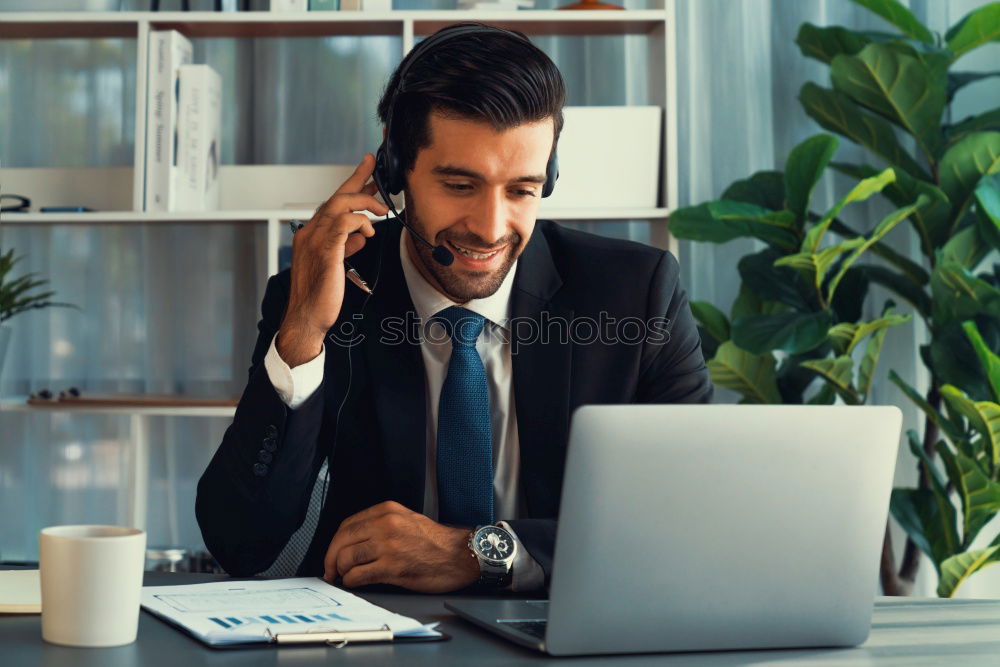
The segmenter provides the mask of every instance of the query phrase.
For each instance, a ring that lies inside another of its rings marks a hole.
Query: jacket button
[[[255,476],[262,477],[266,475],[268,471],[268,466],[263,463],[256,463],[253,467],[253,472]]]
[[[263,448],[268,452],[275,452],[277,448],[277,443],[276,439],[272,437],[267,437],[262,442]]]
[[[277,436],[278,432],[277,428],[274,424],[270,424],[265,428],[265,432],[267,437],[274,438]]]
[[[265,464],[269,464],[274,459],[271,453],[261,448],[258,453],[258,457],[259,461]]]

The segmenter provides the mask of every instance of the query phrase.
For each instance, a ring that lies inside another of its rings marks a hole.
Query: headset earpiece
[[[559,175],[557,154],[554,151],[546,166],[546,181],[543,186],[541,197],[544,198],[549,197],[552,193]]]

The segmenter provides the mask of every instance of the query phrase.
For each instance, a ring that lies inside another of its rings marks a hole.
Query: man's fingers
[[[342,577],[349,573],[353,568],[376,560],[378,556],[378,551],[375,540],[370,539],[363,542],[352,544],[340,550],[338,554],[336,563],[338,575]]]
[[[361,234],[356,234],[352,233],[348,237],[345,243],[345,257],[349,257],[351,256],[360,250],[365,246],[366,242],[365,236]]]
[[[383,558],[369,563],[356,566],[343,576],[343,585],[349,587],[355,587],[373,584],[392,584],[396,582],[396,579],[385,565]]]
[[[343,194],[332,197],[315,213],[314,217],[327,218],[334,218],[345,213],[368,211],[380,216],[386,215],[389,210],[387,206],[370,194],[359,192]]]
[[[360,191],[371,176],[374,170],[375,162],[375,156],[367,152],[351,176],[335,191],[334,195],[345,193],[356,193]]]
[[[409,512],[407,508],[393,501],[386,501],[365,509],[349,517],[342,522],[331,541],[324,559],[324,579],[331,582],[344,573],[338,572],[337,563],[339,554],[341,550],[350,545],[371,539],[375,520],[389,513],[402,511]]]

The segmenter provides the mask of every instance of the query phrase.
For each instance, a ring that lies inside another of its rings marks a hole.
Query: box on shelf
[[[149,211],[169,211],[175,209],[175,195],[178,101],[177,97],[179,67],[192,63],[193,53],[191,42],[180,33],[174,30],[150,32],[147,104],[144,210]]]
[[[339,0],[309,0],[309,11],[336,11],[340,9],[340,5]]]
[[[309,3],[308,0],[271,0],[270,5],[270,10],[274,12],[301,12],[308,11],[309,7]]]
[[[613,208],[656,208],[660,179],[660,160],[662,109],[657,106],[593,106],[593,107],[564,107],[564,125],[558,144],[559,177],[552,195],[545,200],[546,207],[572,209]]]

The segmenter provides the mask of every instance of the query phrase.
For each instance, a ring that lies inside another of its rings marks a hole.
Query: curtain
[[[250,224],[57,226],[0,226],[0,245],[27,257],[16,268],[48,278],[59,299],[79,306],[30,312],[11,320],[13,338],[0,379],[0,396],[24,395],[40,388],[239,396],[246,381],[266,269],[264,228]],[[847,0],[677,0],[677,49],[680,206],[717,198],[728,184],[757,170],[779,168],[792,146],[820,130],[802,110],[796,98],[799,87],[808,80],[826,83],[827,67],[801,56],[793,40],[801,22],[885,30],[887,25]],[[401,54],[401,40],[392,36],[284,39],[195,39],[195,62],[208,62],[223,75],[224,99],[250,102],[224,105],[223,164],[352,164],[379,142],[374,104]],[[134,39],[0,41],[0,167],[131,166],[134,140]],[[123,523],[134,426],[128,417],[0,412],[0,560],[36,559],[38,528],[57,523]],[[149,544],[203,548],[193,511],[196,481],[223,436],[227,418],[157,418],[149,420]],[[644,36],[534,38],[564,72],[571,105],[649,104]],[[735,241],[722,245],[681,242],[682,278],[691,298],[710,301],[727,311],[738,285],[736,260],[756,248],[753,242]],[[890,332],[882,363],[919,387],[928,381],[915,351],[927,333],[912,325]],[[941,30],[986,0],[911,0],[911,9],[933,29]],[[648,221],[592,221],[572,224],[597,233],[651,242]],[[997,83],[989,79],[962,90],[956,103],[961,117],[995,102]],[[840,177],[825,179],[814,196],[815,208],[831,205],[850,185]],[[854,206],[854,223],[868,230],[885,209],[875,202]],[[962,61],[970,69],[990,69],[998,50],[985,48]],[[396,9],[451,8],[450,0],[396,0]],[[911,457],[902,451],[896,484],[912,484],[917,476]],[[890,384],[881,381],[874,402],[908,405]],[[890,238],[899,250],[917,255],[911,235],[897,231]],[[35,2],[0,0],[0,11],[42,8]],[[862,160],[862,150],[843,140],[838,159]],[[148,9],[148,0],[110,1],[109,8]],[[46,9],[84,8],[82,0],[52,0]],[[917,412],[906,409],[906,428],[918,426]],[[870,315],[879,311],[886,294],[874,294]],[[627,9],[656,6],[644,0],[626,0]],[[536,8],[558,7],[564,0],[537,0]],[[163,0],[162,9],[179,9],[179,3]],[[208,9],[212,4],[195,0],[192,9]]]

